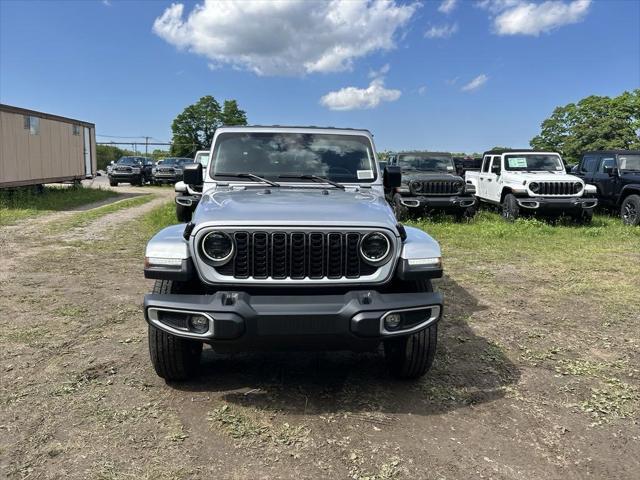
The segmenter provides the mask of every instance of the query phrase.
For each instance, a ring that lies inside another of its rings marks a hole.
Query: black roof
[[[445,156],[452,157],[452,154],[449,152],[440,152],[424,151],[420,151],[414,150],[416,151],[411,151],[393,152],[394,155],[432,155]]]
[[[609,150],[596,150],[584,152],[583,155],[592,154],[640,154],[640,150],[631,150],[615,149],[611,149]]]

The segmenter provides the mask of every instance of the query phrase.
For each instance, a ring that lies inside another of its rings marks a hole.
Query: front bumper
[[[565,210],[563,211],[571,210],[575,211],[586,210],[590,210],[597,206],[598,202],[597,198],[586,198],[582,197],[564,198],[536,197],[529,197],[525,198],[517,198],[518,205],[522,208],[533,210]]]
[[[122,173],[114,172],[113,171],[108,175],[110,180],[121,182],[139,182],[142,177],[142,173],[130,173],[126,172]]]
[[[443,296],[435,292],[401,293],[382,293],[372,290],[358,290],[334,295],[252,295],[246,292],[232,291],[219,291],[212,295],[175,295],[149,294],[144,297],[144,308],[145,318],[149,324],[180,337],[202,340],[213,345],[216,350],[241,351],[266,348],[280,348],[306,349],[314,345],[324,350],[337,349],[357,350],[374,348],[383,338],[407,335],[425,328],[439,321],[443,308]],[[208,331],[196,334],[189,326],[190,315],[199,315],[208,318]],[[403,323],[398,329],[388,330],[385,326],[384,317],[390,313],[401,313]]]
[[[419,195],[417,196],[405,196],[401,197],[401,201],[402,205],[408,208],[429,209],[433,208],[438,209],[465,209],[475,206],[477,202],[476,198],[472,196],[431,196]]]
[[[159,183],[177,183],[178,181],[182,181],[184,175],[180,174],[153,174],[152,178],[154,182]]]

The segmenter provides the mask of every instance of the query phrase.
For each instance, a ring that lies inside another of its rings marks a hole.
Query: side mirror
[[[199,186],[203,185],[203,180],[202,165],[199,163],[189,163],[184,165],[183,170],[183,180],[185,184],[192,186]]]
[[[393,166],[387,165],[384,170],[383,178],[384,188],[387,189],[393,189],[397,188],[401,186],[401,168],[397,166]]]
[[[115,161],[111,161],[110,164],[111,165],[115,165]]]

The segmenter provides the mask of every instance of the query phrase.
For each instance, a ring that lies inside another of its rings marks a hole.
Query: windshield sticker
[[[512,168],[527,168],[527,159],[524,157],[511,157],[509,158],[508,159],[509,167]]]
[[[446,167],[448,171],[453,171],[454,169],[454,167],[449,165]]]
[[[359,180],[366,179],[372,179],[374,178],[372,170],[357,170],[357,177]]]

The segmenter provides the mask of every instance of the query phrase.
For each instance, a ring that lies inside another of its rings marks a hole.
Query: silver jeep
[[[184,167],[184,183],[203,191],[190,223],[167,227],[151,239],[146,249],[145,278],[157,279],[153,291],[144,298],[144,314],[148,323],[151,360],[158,374],[167,380],[183,380],[195,374],[205,342],[218,353],[270,349],[306,349],[372,351],[382,344],[391,373],[400,378],[415,378],[424,374],[433,362],[437,339],[437,325],[443,310],[443,295],[433,291],[431,279],[443,276],[440,245],[422,230],[399,224],[385,198],[385,192],[400,186],[400,172],[397,166],[379,170],[371,134],[365,130],[297,127],[224,127],[217,130],[213,140],[209,165],[191,164]]]

